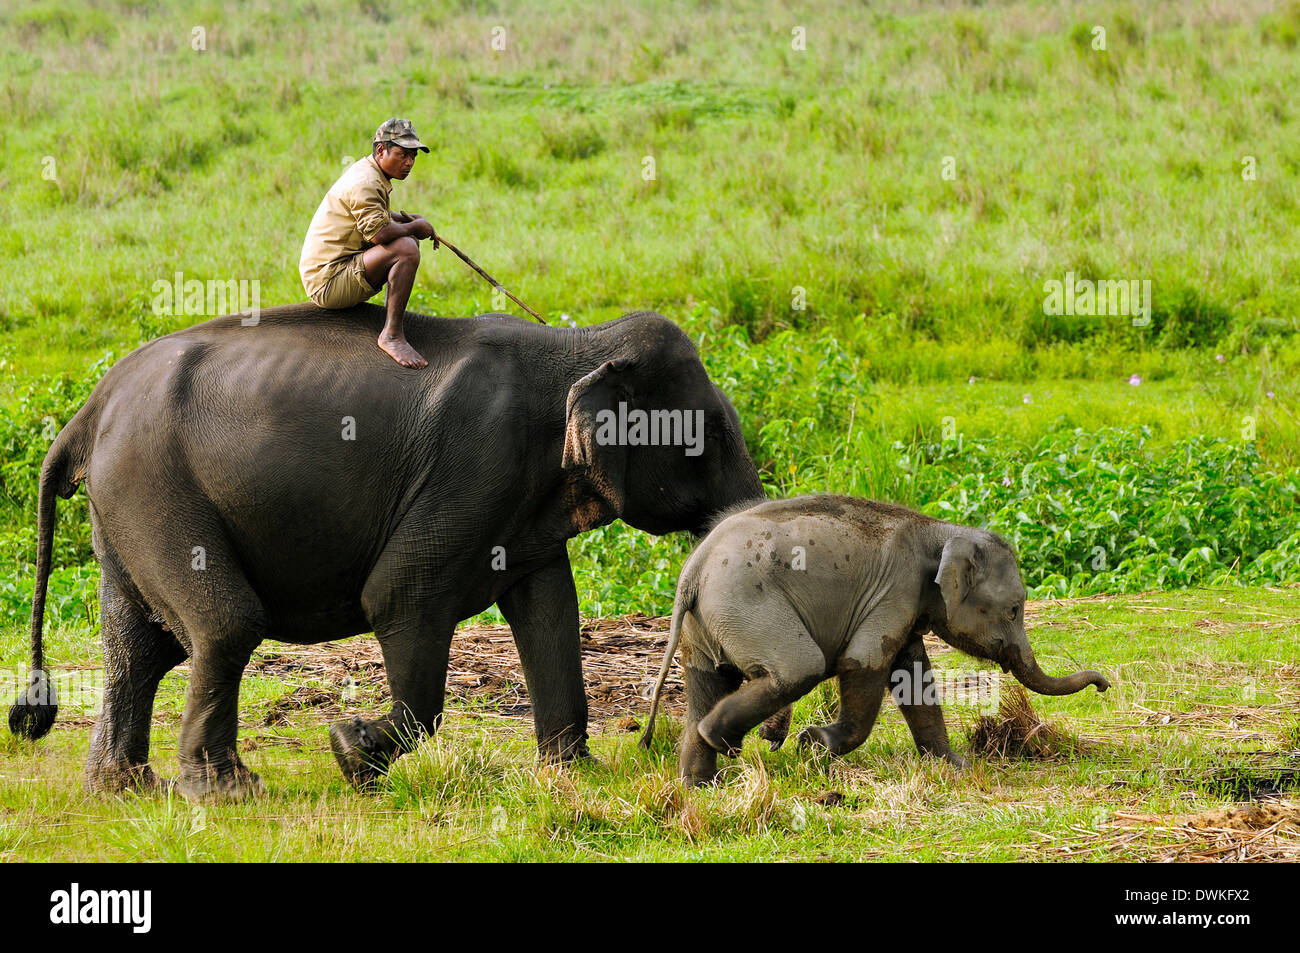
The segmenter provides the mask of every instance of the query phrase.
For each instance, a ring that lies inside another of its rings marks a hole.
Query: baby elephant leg
[[[838,720],[833,724],[809,727],[799,734],[798,743],[800,747],[817,746],[827,749],[833,755],[847,754],[862,744],[871,732],[879,712],[886,683],[886,673],[882,670],[854,668],[842,670],[839,676],[840,707]]]
[[[781,748],[788,735],[792,717],[793,705],[787,705],[764,722],[758,730],[758,736],[769,742],[770,750],[775,751]]]
[[[714,751],[731,756],[737,755],[748,732],[803,696],[827,676],[826,657],[788,603],[765,606],[747,628],[714,633],[732,658],[744,660],[738,666],[751,679],[722,701],[699,723],[698,733]]]
[[[804,695],[824,679],[824,671],[803,673],[789,678],[769,674],[750,680],[716,706],[710,714],[700,722],[698,733],[711,748],[720,753],[732,756],[739,754],[745,736],[749,731]]]
[[[891,691],[921,753],[943,758],[959,769],[965,767],[965,760],[952,751],[933,679],[930,661],[922,640],[918,637],[907,643],[894,660],[891,676]]]
[[[718,670],[697,668],[688,664],[684,669],[688,708],[682,737],[679,767],[680,776],[689,786],[711,783],[717,774],[717,752],[702,740],[697,730],[700,721],[708,715],[718,703],[738,688],[742,680],[740,673],[733,669]]]

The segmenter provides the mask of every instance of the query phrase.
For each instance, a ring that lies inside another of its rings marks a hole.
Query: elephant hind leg
[[[745,735],[792,704],[827,677],[826,656],[794,612],[787,605],[775,608],[750,630],[724,633],[718,640],[744,662],[742,669],[750,674],[750,680],[721,702],[700,723],[698,731],[701,737],[720,754],[733,755],[739,752]]]
[[[186,652],[176,638],[125,596],[111,578],[111,570],[106,566],[100,583],[101,627],[105,661],[105,683],[101,710],[92,732],[84,780],[87,790],[112,792],[127,789],[150,789],[161,784],[148,762],[151,719],[158,684],[166,673],[186,658]]]
[[[739,754],[745,734],[804,695],[824,679],[824,672],[809,673],[796,680],[782,680],[768,674],[746,682],[738,691],[725,699],[699,725],[698,734],[717,752],[731,756]]]
[[[193,570],[185,588],[174,587],[186,596],[180,619],[191,647],[190,675],[178,743],[179,790],[189,800],[236,800],[265,791],[261,779],[243,764],[237,752],[239,687],[252,652],[266,636],[267,622],[262,602],[241,573],[231,552],[212,543],[208,548],[206,570]]]
[[[787,705],[769,718],[759,727],[758,736],[769,742],[770,750],[775,751],[781,748],[788,735],[792,719],[793,705]]]
[[[682,779],[690,786],[711,783],[717,774],[717,751],[705,742],[698,730],[699,725],[721,701],[736,690],[742,682],[742,677],[737,670],[728,668],[720,669],[697,668],[688,664],[684,669],[688,703],[687,714],[682,736],[679,768]]]

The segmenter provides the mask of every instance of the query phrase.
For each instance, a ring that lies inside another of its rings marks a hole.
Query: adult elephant
[[[69,497],[84,480],[102,578],[100,592],[106,675],[103,710],[93,731],[85,781],[91,790],[157,785],[147,761],[151,712],[159,679],[188,656],[191,667],[179,739],[180,789],[187,797],[239,796],[262,788],[236,751],[238,686],[249,656],[264,638],[309,645],[374,631],[380,641],[393,698],[392,713],[373,721],[342,721],[330,726],[331,746],[347,778],[365,784],[441,720],[450,643],[456,623],[496,603],[512,628],[531,697],[539,748],[548,760],[587,756],[587,709],[581,668],[577,598],[564,541],[617,518],[655,535],[684,529],[700,535],[717,511],[763,493],[732,406],[709,379],[688,336],[655,312],[638,312],[596,327],[552,329],[496,313],[463,320],[413,316],[407,336],[430,364],[418,372],[397,366],[373,345],[385,313],[375,305],[334,312],[295,304],[265,311],[251,327],[234,314],[145,343],[112,367],[54,442],[43,464],[39,497],[39,547],[32,623],[33,683],[10,712],[11,729],[35,739],[48,731],[56,711],[43,670],[41,631],[57,496]],[[657,445],[632,411],[655,412]]]

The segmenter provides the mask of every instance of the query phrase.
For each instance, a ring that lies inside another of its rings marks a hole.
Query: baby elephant
[[[899,506],[838,496],[815,495],[753,504],[725,513],[687,561],[679,579],[666,656],[657,681],[649,721],[641,742],[648,747],[665,678],[680,640],[689,702],[680,755],[680,775],[691,785],[714,779],[717,754],[737,755],[746,734],[759,724],[775,750],[785,738],[792,703],[832,674],[839,677],[840,711],[836,723],[804,729],[797,741],[844,755],[861,745],[871,731],[887,687],[891,688],[919,750],[963,767],[964,761],[951,750],[922,638],[928,630],[967,654],[995,661],[1032,691],[1054,695],[1074,693],[1091,684],[1104,692],[1110,685],[1097,671],[1082,671],[1064,678],[1048,677],[1038,666],[1023,629],[1025,592],[1011,548],[995,534],[936,520]]]

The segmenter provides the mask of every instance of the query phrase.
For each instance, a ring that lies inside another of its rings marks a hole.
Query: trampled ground
[[[377,794],[358,794],[344,783],[329,752],[324,725],[344,713],[376,714],[387,706],[381,659],[373,637],[309,648],[267,642],[248,670],[240,700],[243,758],[269,785],[266,797],[239,804],[196,807],[174,796],[87,796],[79,783],[93,714],[62,711],[53,734],[35,745],[6,737],[0,749],[0,850],[8,859],[313,860],[494,859],[1295,860],[1300,848],[1300,588],[1206,590],[1036,603],[1027,612],[1032,642],[1048,672],[1095,666],[1114,681],[1110,693],[1032,699],[1041,746],[1032,755],[970,751],[982,710],[974,704],[945,706],[955,748],[975,757],[964,774],[917,756],[897,710],[887,703],[872,738],[850,757],[832,761],[787,747],[773,754],[755,737],[714,790],[686,791],[675,781],[675,743],[681,699],[678,683],[669,681],[668,722],[649,753],[634,744],[648,704],[642,697],[661,659],[667,620],[637,615],[588,623],[584,628],[584,660],[597,764],[559,770],[535,765],[527,695],[507,628],[462,629],[453,645],[449,715],[442,733],[395,766]],[[172,774],[186,674],[182,668],[166,678],[155,717],[154,764]],[[87,632],[66,631],[46,641],[58,664],[93,684],[99,648]],[[827,719],[835,702],[832,682],[798,705],[795,727]],[[970,659],[934,643],[936,669],[953,674],[975,668]],[[14,632],[5,655],[20,660],[22,639]]]

